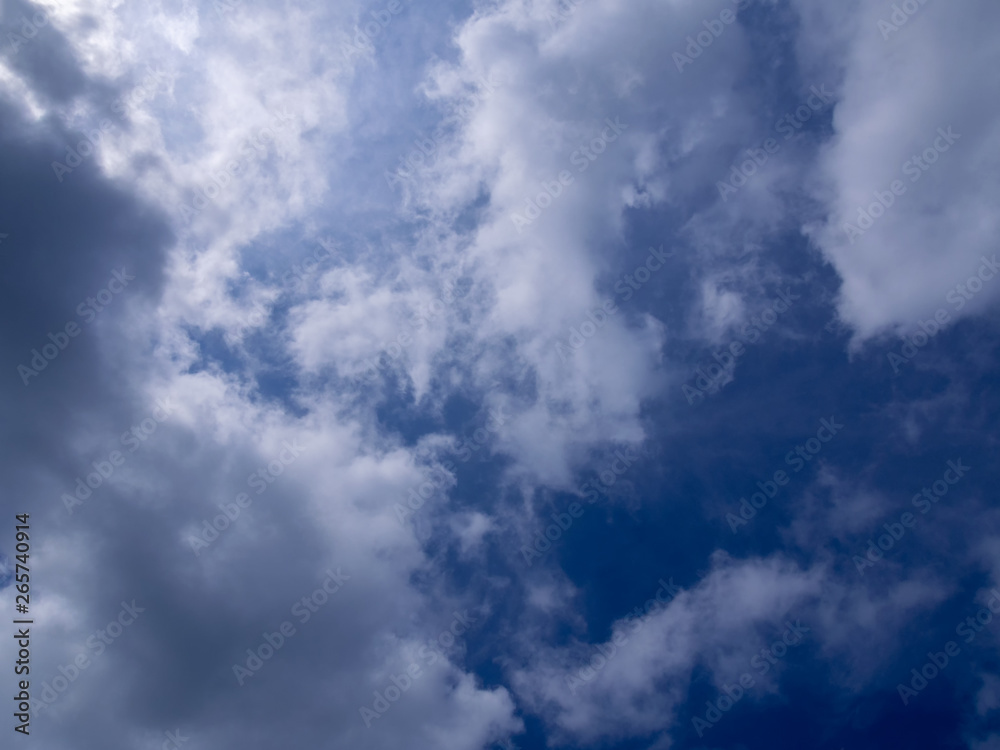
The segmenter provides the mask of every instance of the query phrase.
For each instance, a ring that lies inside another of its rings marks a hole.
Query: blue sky
[[[1000,126],[996,4],[980,0],[816,4],[802,0],[500,0],[472,3],[157,0],[146,4],[0,1],[0,227],[5,491],[0,600],[13,613],[14,514],[31,514],[31,736],[15,738],[38,748],[320,748],[472,750],[561,748],[615,750],[928,747],[1000,749],[1000,517],[996,509]],[[17,643],[3,638],[0,660],[14,664]]]

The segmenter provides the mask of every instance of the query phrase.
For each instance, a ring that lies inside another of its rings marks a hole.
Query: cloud
[[[995,69],[990,5],[971,0],[959,11],[927,2],[889,33],[879,22],[892,8],[719,0],[536,2],[422,6],[159,2],[143,5],[76,0],[46,7],[47,22],[0,60],[2,294],[5,326],[5,490],[44,528],[32,550],[38,650],[33,655],[34,698],[48,704],[33,720],[40,748],[157,746],[179,726],[195,749],[330,744],[355,748],[480,748],[507,740],[588,745],[640,740],[661,748],[685,736],[703,692],[717,699],[800,619],[809,635],[757,679],[744,704],[769,715],[765,695],[789,700],[785,673],[812,669],[831,703],[878,698],[919,639],[906,637],[963,592],[963,573],[997,576],[988,464],[926,527],[860,580],[850,555],[897,515],[915,466],[956,445],[985,452],[995,404],[980,391],[992,367],[988,312],[997,292],[986,282],[960,310],[970,326],[944,335],[891,386],[858,347],[929,317],[995,250],[995,84],[969,72]],[[855,416],[853,434],[767,507],[772,518],[734,539],[718,513],[798,440],[797,428],[834,404]],[[691,410],[680,389],[750,326],[760,328],[713,397]],[[687,588],[642,590],[644,573],[672,565]],[[16,33],[40,6],[5,2],[2,30]],[[850,360],[836,328],[823,325],[834,305],[854,336]],[[124,603],[135,601],[143,615],[106,643]],[[554,521],[562,534],[529,567],[521,550],[541,546]],[[335,596],[315,599],[331,569],[348,576]],[[988,679],[976,698],[983,716],[995,702]],[[363,54],[349,49],[362,32],[372,37]],[[163,420],[153,410],[164,398],[175,406]],[[925,171],[912,156],[930,147]]]
[[[920,4],[895,31],[879,24],[900,22],[895,6],[842,4],[821,9],[802,9],[803,29],[797,45],[804,64],[840,81],[834,119],[834,137],[824,147],[814,175],[814,193],[827,218],[809,225],[810,234],[843,279],[838,310],[861,342],[885,331],[911,330],[945,304],[945,297],[953,287],[975,273],[983,256],[990,258],[996,253],[997,222],[991,207],[996,201],[997,82],[982,73],[994,66],[998,52],[987,31],[997,11],[994,4],[974,2],[957,9],[941,3]],[[962,315],[983,311],[1000,293],[989,288]],[[847,223],[864,229],[858,235],[845,229]],[[902,195],[888,194],[897,179]]]
[[[616,651],[588,682],[583,680],[593,647],[576,641],[572,646],[529,648],[524,655],[528,665],[515,671],[511,679],[519,694],[554,727],[561,742],[595,743],[602,740],[642,736],[667,729],[676,721],[679,708],[685,701],[694,668],[701,663],[712,671],[716,685],[737,679],[756,651],[762,634],[776,627],[780,632],[784,618],[793,617],[820,593],[823,577],[819,571],[803,571],[780,559],[735,562],[720,555],[715,559],[712,571],[692,590],[681,594],[659,611],[616,621],[603,645],[605,654]]]

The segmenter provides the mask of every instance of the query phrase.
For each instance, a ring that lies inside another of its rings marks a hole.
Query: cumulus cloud
[[[967,3],[958,8],[940,3],[914,3],[902,7],[848,3],[802,10],[803,30],[798,46],[805,63],[839,81],[833,138],[824,147],[816,169],[814,193],[824,210],[825,220],[812,223],[808,231],[843,279],[838,310],[860,341],[885,331],[908,331],[941,308],[956,312],[946,301],[947,293],[976,273],[984,256],[991,259],[996,252],[997,223],[992,207],[997,191],[996,170],[997,138],[996,81],[985,73],[995,62],[996,49],[988,32],[998,10],[991,3]],[[974,314],[994,302],[999,291],[988,285],[960,314]]]

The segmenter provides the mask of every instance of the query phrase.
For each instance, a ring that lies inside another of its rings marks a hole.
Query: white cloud
[[[562,742],[593,743],[602,740],[645,735],[668,728],[674,723],[678,706],[685,701],[693,668],[700,663],[711,669],[719,686],[725,681],[738,680],[761,643],[777,627],[779,632],[784,629],[783,619],[801,614],[803,607],[821,592],[822,575],[817,571],[803,571],[779,559],[732,562],[719,555],[711,572],[693,590],[681,593],[663,608],[630,620],[618,620],[612,627],[612,636],[601,646],[616,651],[589,681],[581,679],[581,669],[586,668],[595,648],[577,643],[567,647],[525,646],[525,667],[513,673],[512,682],[520,697],[550,722]],[[629,639],[616,647],[615,639]]]
[[[1000,19],[994,2],[971,0],[958,4],[926,3],[896,31],[883,34],[878,21],[891,19],[894,5],[843,3],[816,8],[797,2],[805,22],[797,47],[806,67],[842,79],[834,119],[835,135],[821,155],[814,192],[828,213],[828,223],[814,225],[809,231],[843,279],[839,311],[861,341],[886,330],[911,329],[945,305],[947,291],[976,272],[982,255],[992,257],[1000,248],[1000,227],[994,207],[1000,194],[997,168],[1000,151],[1000,82],[986,72],[997,67],[1000,50],[991,31]],[[847,222],[857,225],[860,209],[876,203],[876,190],[884,194],[896,179],[907,189],[853,244],[842,226]],[[910,160],[947,143],[938,133],[949,128],[960,138],[938,155],[925,171]],[[984,292],[963,314],[983,309],[1000,295],[1000,284]]]

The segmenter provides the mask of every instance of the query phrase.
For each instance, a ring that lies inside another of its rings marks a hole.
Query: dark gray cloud
[[[63,34],[53,27],[50,13],[44,6],[15,0],[3,0],[0,18],[0,31],[3,37],[0,52],[7,64],[30,81],[32,92],[37,96],[62,104],[83,93],[89,84],[86,76],[80,68],[71,46]]]

